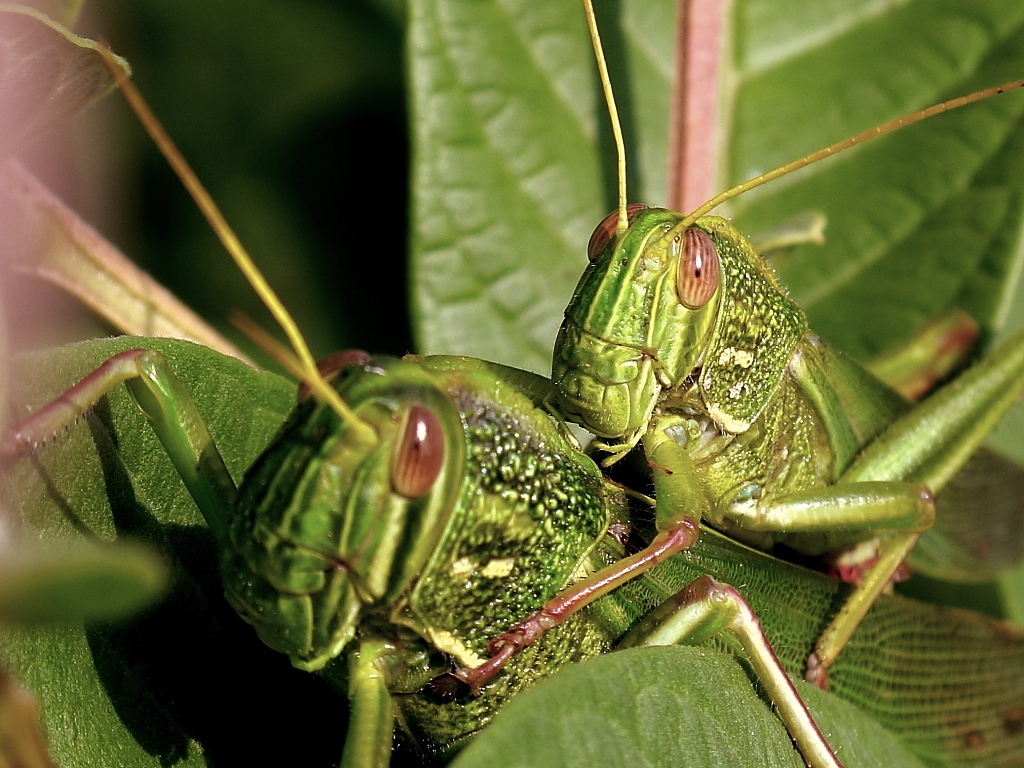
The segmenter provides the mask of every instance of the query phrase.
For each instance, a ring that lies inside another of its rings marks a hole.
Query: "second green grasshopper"
[[[620,452],[642,442],[659,488],[659,503],[672,498],[683,517],[698,518],[762,548],[782,541],[801,552],[819,554],[882,535],[878,559],[820,641],[808,665],[808,678],[825,684],[827,670],[860,619],[935,516],[932,492],[941,491],[1024,390],[1024,335],[1018,334],[982,363],[914,408],[857,364],[811,333],[801,310],[788,299],[747,241],[725,220],[706,216],[691,227],[679,227],[682,215],[657,209],[638,212],[624,237],[597,249],[568,312],[555,352],[553,372],[560,409],[604,438],[622,438],[612,449]],[[673,514],[666,506],[661,525],[669,526]]]
[[[690,215],[625,204],[624,149],[620,142],[620,206],[595,232],[589,247],[590,262],[568,307],[552,358],[558,409],[599,436],[612,461],[642,442],[657,492],[660,535],[649,552],[661,557],[691,545],[694,521],[702,520],[762,548],[782,542],[802,553],[818,555],[881,536],[881,544],[856,589],[823,633],[807,662],[806,679],[826,688],[829,669],[856,627],[936,515],[933,494],[944,488],[1024,390],[1024,333],[1016,334],[984,362],[911,410],[897,394],[810,331],[804,312],[789,298],[746,238],[726,220],[704,214],[738,193],[807,164],[793,163],[717,198]],[[496,645],[505,655],[530,643],[543,625],[557,620],[562,607],[553,605],[505,634]],[[814,154],[824,157],[909,122],[903,119]],[[595,580],[605,586],[648,566],[641,559]],[[961,106],[951,102],[911,117]],[[610,90],[607,95],[614,123],[617,119]]]

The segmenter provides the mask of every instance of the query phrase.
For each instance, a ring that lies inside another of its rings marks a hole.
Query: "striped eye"
[[[420,405],[415,405],[410,408],[394,460],[391,484],[395,493],[410,499],[418,498],[429,491],[438,477],[443,464],[445,448],[444,436],[440,422],[432,410]]]
[[[588,244],[588,259],[592,262],[597,259],[614,237],[618,219],[618,210],[610,213],[595,229]],[[630,223],[638,212],[649,207],[643,204],[630,204],[626,206],[627,220]]]
[[[689,309],[696,310],[707,304],[714,295],[720,282],[720,259],[715,245],[711,238],[702,230],[690,227],[684,234],[684,245],[677,272],[677,290],[679,301]]]

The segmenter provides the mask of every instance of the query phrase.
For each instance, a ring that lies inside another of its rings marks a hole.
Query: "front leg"
[[[893,481],[918,483],[937,494],[961,468],[1024,391],[1024,331],[1019,331],[982,361],[897,420],[865,448],[840,479],[838,488]],[[879,559],[820,638],[808,662],[808,679],[825,688],[828,669],[886,583],[892,571],[913,546],[917,537],[911,530],[897,535],[884,544]]]
[[[883,540],[878,557],[820,637],[807,663],[806,679],[823,689],[827,689],[827,671],[877,598],[891,581],[894,574],[919,538],[920,532],[930,527],[934,519],[934,500],[930,491],[923,485],[895,481],[842,483],[787,496],[770,502],[734,505],[723,518],[746,530],[792,534],[829,535],[886,530],[895,532]]]
[[[695,645],[714,635],[726,632],[734,636],[742,646],[758,678],[808,766],[812,768],[842,768],[839,762],[778,659],[764,634],[759,621],[742,596],[732,587],[705,575],[697,579],[646,616],[620,643],[618,648],[678,644],[682,643]]]
[[[236,486],[204,422],[188,392],[173,373],[162,354],[154,350],[132,349],[115,355],[66,392],[6,432],[0,444],[0,456],[11,458],[31,452],[80,418],[117,384],[126,384],[164,446],[175,467],[218,541],[222,541],[226,533],[227,514],[236,494]]]
[[[386,676],[381,664],[394,649],[386,641],[374,638],[365,638],[360,641],[358,649],[351,653],[349,667],[349,686],[350,716],[343,754],[340,764],[341,768],[386,768],[390,763],[395,717],[394,704],[387,686]]]

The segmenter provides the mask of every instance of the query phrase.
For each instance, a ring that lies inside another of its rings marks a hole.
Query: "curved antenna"
[[[297,355],[299,364],[299,378],[307,384],[323,402],[327,403],[348,426],[354,429],[368,431],[376,440],[376,433],[370,425],[359,419],[333,388],[327,384],[318,370],[314,359],[296,323],[255,264],[213,200],[134,86],[119,68],[113,53],[104,44],[97,47],[129,104],[148,133],[190,194],[219,239],[247,280],[284,331]]]
[[[604,95],[610,119],[617,157],[618,195],[618,214],[616,228],[616,236],[621,236],[628,227],[626,176],[626,155],[623,135],[612,88],[606,60],[595,16],[592,0],[583,0],[586,18]]]
[[[956,109],[1024,86],[1024,80],[1017,80],[940,103],[879,125],[786,164],[769,172],[740,184],[716,196],[686,216],[680,224],[673,228],[685,229],[719,205],[757,187],[862,143],[908,126],[938,114]]]

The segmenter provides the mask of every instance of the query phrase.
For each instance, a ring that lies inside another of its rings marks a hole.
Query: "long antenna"
[[[620,119],[617,110],[605,56],[595,16],[592,0],[583,0],[588,26],[598,68],[603,92],[608,109],[617,156],[618,194],[618,215],[615,233],[620,237],[628,227],[626,176],[626,154]]]
[[[358,417],[331,386],[327,384],[318,370],[314,359],[296,323],[251,258],[209,194],[152,112],[139,92],[119,68],[112,52],[101,44],[97,48],[133,111],[192,197],[219,239],[247,280],[285,332],[299,360],[301,378],[323,402],[327,403],[350,428],[366,431],[376,439],[375,431]]]
[[[968,105],[1024,86],[1024,80],[1017,80],[940,103],[879,125],[805,156],[757,177],[742,183],[716,196],[686,216],[682,222],[672,229],[686,229],[697,220],[721,204],[755,188],[850,148],[921,121],[930,117]]]
[[[230,321],[233,325],[293,376],[303,382],[306,377],[306,373],[301,362],[295,355],[293,351],[279,341],[249,317],[240,312],[233,312]]]

